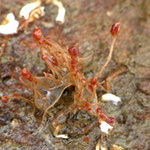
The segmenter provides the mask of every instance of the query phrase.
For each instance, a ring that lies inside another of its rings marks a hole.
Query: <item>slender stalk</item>
[[[116,41],[116,37],[114,37],[110,48],[109,54],[107,58],[107,60],[99,72],[96,77],[97,78],[101,75],[106,67],[110,61],[111,60],[114,47],[115,41]]]

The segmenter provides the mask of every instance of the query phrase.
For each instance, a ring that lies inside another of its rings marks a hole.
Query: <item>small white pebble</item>
[[[6,23],[7,22],[9,23],[5,24],[1,24],[0,27],[0,33],[3,34],[7,35],[8,34],[13,34],[17,33],[17,29],[19,25],[19,23],[16,19],[15,21],[15,17],[13,13],[9,13],[6,17],[6,18],[5,17],[4,23],[6,19]]]
[[[3,93],[0,93],[0,97],[4,96],[3,95]]]
[[[106,14],[107,16],[111,17],[113,13],[111,11],[107,11]]]
[[[110,93],[107,93],[103,95],[102,98],[103,101],[112,101],[113,104],[117,105],[120,100],[121,102],[121,98],[115,95]]]
[[[62,134],[54,136],[57,138],[61,138],[68,139],[68,135]]]
[[[109,125],[109,124],[104,121],[102,121],[100,127],[102,132],[106,133],[107,134],[108,134],[108,130],[113,128],[113,127]]]
[[[19,125],[19,121],[18,123],[17,119],[13,119],[15,120],[12,120],[11,125],[13,127],[17,127]]]
[[[65,13],[66,12],[65,8],[64,8],[62,3],[60,1],[56,0],[54,0],[53,3],[54,4],[58,7],[58,13],[56,19],[56,21],[62,24],[64,23]]]
[[[30,18],[29,17],[30,12],[35,9],[35,8],[40,6],[41,5],[41,1],[39,0],[32,3],[29,3],[25,5],[21,8],[19,16],[22,17],[24,17],[26,19]],[[42,9],[43,9],[43,8],[42,7]]]

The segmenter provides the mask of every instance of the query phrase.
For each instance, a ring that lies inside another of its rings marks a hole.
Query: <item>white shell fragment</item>
[[[15,128],[16,127],[20,124],[19,123],[17,119],[13,119],[11,123],[11,126]]]
[[[51,92],[49,91],[47,91],[46,98],[49,99],[51,95]]]
[[[68,139],[68,135],[62,134],[54,136],[57,138],[59,138]]]
[[[113,104],[117,105],[120,100],[121,102],[121,98],[117,96],[114,96],[116,95],[109,93],[107,93],[103,95],[102,98],[103,101],[112,101]]]
[[[41,16],[44,16],[45,14],[45,10],[44,12],[45,8],[46,7],[42,6],[40,7],[42,14],[41,12]]]
[[[56,19],[56,21],[62,24],[64,23],[65,13],[66,12],[65,8],[64,8],[62,3],[60,1],[56,0],[54,0],[53,3],[54,4],[58,7],[58,13]]]
[[[100,141],[99,139],[96,145],[95,150],[100,150]]]
[[[100,124],[101,131],[107,134],[108,134],[108,130],[113,128],[113,127],[109,125],[109,124],[104,121],[101,121],[101,126]]]
[[[112,148],[115,150],[124,150],[124,148],[120,146],[116,145],[112,145]]]
[[[101,149],[99,150],[107,150],[107,148],[102,146],[101,145]]]
[[[41,1],[34,1],[36,2],[26,4],[26,5],[21,8],[19,16],[21,17],[25,17],[23,18],[27,20],[29,17],[30,12],[35,9],[35,8],[40,6],[41,5]],[[43,12],[43,7],[41,9]]]
[[[17,33],[17,29],[19,25],[19,23],[16,19],[15,21],[15,17],[13,13],[9,13],[6,17],[3,22],[7,22],[7,24],[3,23],[0,25],[0,33],[3,34],[8,35],[9,34],[13,34]]]

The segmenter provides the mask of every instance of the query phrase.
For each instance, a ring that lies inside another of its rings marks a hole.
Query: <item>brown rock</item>
[[[139,90],[146,94],[150,94],[150,79],[142,79],[138,84],[138,86]]]

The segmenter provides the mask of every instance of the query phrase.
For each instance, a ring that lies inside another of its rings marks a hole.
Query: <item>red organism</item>
[[[8,100],[8,97],[6,96],[2,96],[1,99],[5,104]]]
[[[111,33],[113,37],[117,36],[120,30],[120,24],[121,26],[120,22],[116,22],[118,23],[113,24],[111,29]]]
[[[32,74],[27,70],[29,69],[26,68],[22,69],[22,71],[21,76],[26,79],[30,81],[32,81]]]
[[[40,44],[44,43],[43,42],[43,34],[41,29],[40,28],[36,28],[32,31],[32,35],[35,41],[36,41]]]
[[[77,64],[76,60],[71,60],[71,67],[74,71],[75,70],[78,68],[78,64]]]
[[[79,55],[79,50],[78,45],[74,45],[76,46],[72,46],[68,48],[68,51],[71,57],[78,57]]]
[[[28,102],[35,106],[39,109],[44,111],[43,118],[44,119],[50,109],[55,106],[55,105],[59,100],[65,89],[70,87],[74,87],[73,98],[73,104],[64,112],[60,112],[56,116],[52,122],[55,128],[54,135],[58,135],[57,134],[61,128],[61,125],[59,125],[59,116],[66,115],[72,112],[76,113],[80,109],[85,111],[94,116],[98,118],[98,124],[104,121],[111,125],[114,125],[115,119],[106,115],[102,110],[100,106],[100,101],[98,100],[96,91],[98,87],[99,83],[98,79],[102,74],[104,70],[108,64],[111,60],[114,46],[116,39],[120,29],[120,24],[119,22],[112,25],[111,32],[113,39],[110,47],[109,54],[105,63],[97,74],[89,79],[87,79],[83,72],[84,67],[83,60],[86,60],[86,58],[79,58],[79,49],[77,44],[68,48],[63,47],[48,37],[44,37],[40,28],[35,28],[32,33],[34,39],[36,43],[40,45],[41,53],[41,57],[48,67],[49,72],[44,72],[44,76],[37,77],[33,75],[29,72],[27,68],[22,69],[21,77],[19,78],[22,83],[33,91],[34,95],[34,100],[30,100],[19,96],[19,98],[23,99]],[[8,101],[8,97],[2,97],[2,101],[6,102]],[[14,95],[13,98],[18,96]]]
[[[58,62],[55,56],[52,55],[50,59],[50,62],[53,64],[51,65],[58,66]]]
[[[13,94],[13,96],[14,98],[18,98],[20,96],[17,94]]]
[[[114,126],[115,124],[115,119],[112,117],[107,117],[106,122],[111,125]]]
[[[96,85],[97,81],[97,79],[93,77],[93,78],[90,79],[90,83],[93,85]]]

